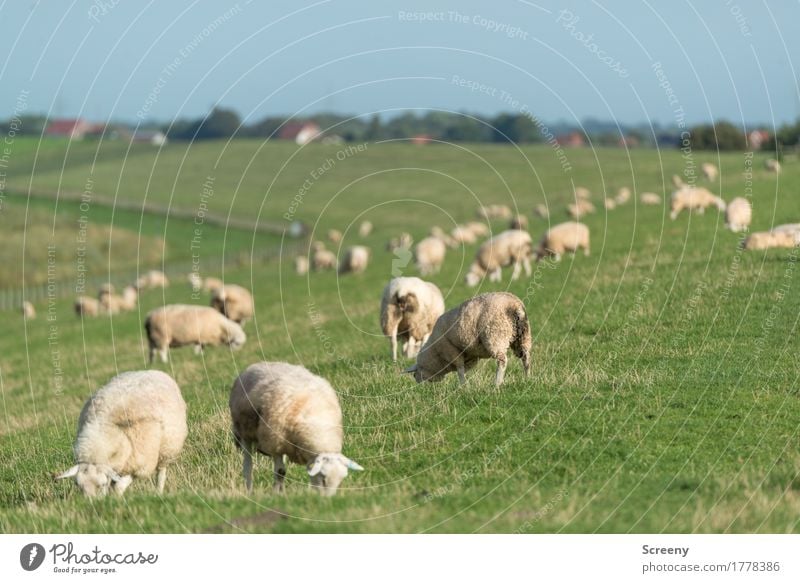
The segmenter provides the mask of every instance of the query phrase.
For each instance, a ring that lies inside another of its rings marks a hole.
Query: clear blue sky
[[[675,121],[675,108],[683,108],[688,124],[716,119],[773,125],[793,120],[800,115],[798,92],[800,65],[800,1],[611,1],[600,4],[588,1],[414,1],[406,2],[284,1],[86,0],[0,0],[0,118],[9,117],[22,90],[29,111],[97,119],[165,121],[175,117],[199,116],[216,104],[234,108],[251,120],[274,114],[300,114],[328,110],[349,113],[367,113],[409,108],[461,110],[490,114],[526,107],[543,120],[572,122],[590,117],[632,123],[651,119],[668,125]],[[482,92],[452,82],[456,77],[485,86]],[[664,86],[667,81],[672,88],[672,105]],[[660,61],[661,78],[652,66]]]

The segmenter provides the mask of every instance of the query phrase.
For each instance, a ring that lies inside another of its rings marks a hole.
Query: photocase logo
[[[392,263],[391,273],[393,277],[398,277],[402,276],[403,272],[402,270],[409,264],[413,257],[413,253],[406,247],[400,247],[394,250],[394,256]]]
[[[23,547],[20,553],[20,563],[23,569],[27,571],[33,571],[40,567],[44,560],[46,553],[44,547],[37,543],[30,543]]]

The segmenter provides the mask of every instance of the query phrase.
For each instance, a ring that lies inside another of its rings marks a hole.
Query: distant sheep
[[[514,230],[508,230],[488,240],[480,246],[465,278],[466,283],[471,287],[475,287],[488,272],[490,281],[499,282],[502,277],[502,268],[513,265],[512,281],[518,278],[523,266],[527,276],[531,274],[532,239],[526,231]]]
[[[497,362],[495,385],[499,387],[503,383],[507,362],[507,353],[510,348],[516,356],[521,359],[526,377],[530,370],[530,354],[532,343],[530,327],[524,305],[520,299],[513,294],[501,292],[478,295],[444,314],[437,320],[430,337],[417,356],[416,364],[405,371],[413,374],[417,382],[439,381],[448,373],[456,371],[462,384],[466,381],[466,372],[475,366],[480,359],[494,358]]]
[[[583,249],[586,256],[590,255],[590,235],[588,227],[582,223],[574,222],[565,222],[550,228],[541,239],[536,254],[537,261],[547,257],[552,256],[555,261],[559,261],[562,255],[566,252],[576,253],[579,249]]]
[[[370,252],[368,248],[364,246],[353,246],[346,249],[342,260],[339,265],[339,274],[353,273],[357,274],[365,272],[368,266],[370,257]]]
[[[776,174],[780,174],[782,169],[781,164],[778,160],[774,159],[767,159],[764,164],[765,169]]]
[[[314,271],[320,271],[336,269],[338,265],[336,255],[331,251],[326,249],[324,243],[320,242],[315,242],[312,246],[313,251],[312,260],[312,264]]]
[[[21,306],[21,310],[24,318],[29,320],[36,318],[36,311],[33,305],[30,301],[23,301]]]
[[[523,215],[515,215],[511,220],[509,225],[509,229],[524,230],[528,230],[528,219]]]
[[[363,238],[368,237],[372,232],[373,228],[373,224],[369,221],[363,221],[359,227],[359,236]]]
[[[441,239],[431,236],[423,239],[417,244],[414,250],[414,257],[417,268],[422,275],[429,275],[439,272],[446,256],[446,245]]]
[[[574,191],[575,199],[582,199],[587,200],[591,198],[591,193],[589,189],[581,186],[577,186]]]
[[[476,221],[472,221],[465,224],[464,226],[468,229],[477,237],[485,237],[489,235],[490,229],[488,225],[484,223]]]
[[[212,291],[211,295],[210,306],[234,322],[244,325],[254,314],[254,302],[251,292],[245,288],[241,286],[233,284],[228,284]]]
[[[743,243],[742,247],[747,250],[764,250],[774,248],[792,248],[800,246],[800,232],[785,230],[778,231],[758,232],[751,233]]]
[[[626,187],[621,187],[618,191],[614,199],[617,205],[622,205],[627,203],[630,199],[632,194],[630,188]]]
[[[592,203],[587,200],[579,199],[575,202],[568,204],[567,209],[569,216],[576,220],[578,220],[588,214],[594,213],[596,209]]]
[[[111,488],[121,496],[135,478],[147,478],[157,473],[157,491],[163,494],[167,467],[175,461],[182,450],[187,434],[186,406],[177,383],[164,372],[152,370],[126,372],[114,377],[91,396],[84,406],[79,417],[77,435],[73,448],[76,465],[55,477],[59,480],[72,477],[87,497],[102,496]]]
[[[413,277],[398,277],[391,280],[384,289],[382,294],[380,319],[382,332],[390,341],[391,352],[393,361],[397,360],[398,337],[403,344],[402,349],[405,356],[412,359],[428,338],[437,319],[444,313],[445,305],[441,292],[435,284]]]
[[[435,226],[430,229],[430,236],[434,237],[442,241],[447,247],[454,248],[458,246],[458,245],[441,227]]]
[[[734,232],[740,232],[748,230],[752,217],[752,211],[750,203],[746,198],[740,197],[736,197],[726,206],[726,224],[727,228]]]
[[[547,207],[543,204],[536,204],[533,210],[534,215],[540,218],[545,219],[549,218],[549,212]]]
[[[329,241],[335,245],[337,245],[341,242],[342,238],[342,234],[339,230],[335,229],[330,229],[327,233],[327,237]]]
[[[450,235],[452,239],[456,244],[456,245],[473,244],[477,243],[477,237],[473,230],[465,226],[458,225],[451,231]]]
[[[709,163],[702,163],[701,166],[701,171],[706,179],[706,180],[711,181],[715,181],[719,175],[719,171],[716,165]]]
[[[95,317],[99,315],[101,311],[100,303],[97,299],[85,296],[79,296],[74,303],[74,310],[79,317]]]
[[[721,211],[725,211],[726,207],[724,200],[702,187],[689,186],[687,185],[673,192],[671,196],[671,211],[670,216],[672,220],[675,220],[682,210],[686,209],[690,211],[697,210],[699,214],[703,214],[704,210],[710,206],[715,206]]]
[[[138,290],[143,290],[159,288],[165,288],[169,286],[169,281],[166,275],[162,271],[156,270],[151,270],[138,278],[135,284]]]
[[[148,339],[151,364],[157,352],[163,362],[167,362],[168,348],[194,345],[195,353],[199,354],[205,346],[226,345],[237,351],[246,341],[246,336],[241,326],[226,317],[213,308],[193,305],[175,304],[157,308],[146,315],[145,328]]]
[[[644,205],[656,206],[662,204],[661,198],[658,194],[651,192],[645,192],[640,195],[640,202]]]
[[[309,270],[309,259],[305,256],[296,256],[294,259],[294,264],[295,272],[299,275],[306,275]]]
[[[413,240],[412,236],[408,233],[403,232],[397,237],[391,238],[386,247],[388,251],[393,252],[398,249],[410,249],[413,244]]]
[[[312,487],[325,496],[333,496],[349,470],[362,471],[362,467],[342,454],[343,430],[342,413],[337,395],[329,383],[323,378],[313,374],[303,367],[280,362],[261,362],[248,367],[233,383],[229,403],[235,442],[243,453],[243,474],[247,490],[252,491],[252,457],[256,451],[273,459],[274,491],[283,492],[286,470],[284,456],[291,462],[306,466]]]
[[[101,293],[99,297],[100,310],[106,313],[113,314],[117,314],[122,312],[135,310],[137,305],[138,297],[137,287],[131,286],[126,286],[123,291],[122,295],[110,293]]]
[[[614,210],[617,206],[617,205],[616,201],[612,198],[604,198],[604,206],[606,210]]]
[[[477,216],[478,218],[487,220],[492,219],[500,219],[509,220],[512,216],[512,211],[507,205],[491,204],[491,205],[478,207]]]

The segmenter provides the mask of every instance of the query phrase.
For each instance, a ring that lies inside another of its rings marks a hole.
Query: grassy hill
[[[240,352],[209,348],[201,358],[188,349],[172,351],[170,364],[156,366],[175,376],[189,405],[190,432],[185,451],[168,477],[165,496],[155,495],[153,483],[134,483],[123,499],[86,500],[70,483],[52,483],[51,473],[69,467],[78,412],[87,396],[116,372],[147,367],[142,321],[147,311],[164,303],[193,301],[184,282],[143,294],[138,312],[80,322],[71,311],[71,299],[37,303],[39,318],[25,323],[17,313],[0,312],[0,386],[3,395],[0,428],[0,528],[4,532],[797,532],[800,513],[800,408],[795,337],[800,304],[795,251],[743,252],[716,210],[670,221],[664,209],[633,204],[586,218],[592,232],[592,254],[538,265],[532,277],[467,289],[462,279],[476,246],[450,252],[443,271],[430,279],[442,288],[449,308],[481,291],[508,290],[526,300],[534,338],[532,379],[523,379],[518,361],[511,361],[503,388],[492,388],[494,363],[482,363],[464,388],[453,375],[438,385],[417,385],[392,364],[378,325],[380,293],[398,259],[384,249],[386,241],[403,229],[420,238],[433,224],[445,227],[473,217],[477,203],[508,203],[530,216],[534,203],[547,202],[555,222],[561,222],[572,183],[589,187],[599,197],[626,185],[663,194],[670,176],[685,168],[679,151],[569,150],[572,172],[565,173],[549,147],[371,145],[350,154],[339,147],[242,141],[171,145],[161,151],[110,143],[51,144],[31,175],[36,147],[19,140],[7,183],[14,190],[81,192],[89,175],[95,192],[130,202],[151,201],[194,213],[207,178],[214,177],[209,213],[286,225],[294,196],[305,189],[292,217],[323,231],[334,226],[346,232],[344,245],[364,241],[374,252],[369,270],[361,276],[294,275],[288,253],[273,261],[248,261],[250,252],[281,247],[281,237],[206,225],[203,235],[221,245],[234,240],[242,261],[210,264],[207,272],[254,289],[257,317],[245,327],[249,340]],[[240,475],[241,459],[230,437],[227,403],[231,383],[241,369],[261,359],[297,362],[328,378],[340,394],[345,416],[345,452],[367,469],[348,478],[336,498],[324,500],[307,490],[304,468],[289,466],[286,496],[272,495],[270,460],[257,459],[254,494],[246,495]],[[800,219],[800,164],[789,159],[779,180],[765,172],[757,155],[752,178],[755,230]],[[92,208],[94,226],[118,225],[145,239],[162,237],[169,260],[186,261],[193,220]],[[745,193],[747,161],[741,153],[721,158],[722,183],[710,186],[728,200]],[[143,269],[155,266],[113,245],[104,251],[111,264]],[[375,224],[373,235],[362,241],[353,228],[366,218]],[[37,203],[36,225],[54,212],[47,200]],[[25,208],[25,199],[11,191],[4,210]],[[547,221],[531,220],[534,239],[547,228]],[[59,245],[67,262],[73,250],[66,238]],[[412,264],[401,271],[417,276]]]

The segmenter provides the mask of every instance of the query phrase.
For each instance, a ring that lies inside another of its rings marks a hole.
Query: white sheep
[[[445,307],[444,300],[440,290],[435,284],[413,277],[398,277],[391,280],[384,289],[382,294],[380,319],[382,332],[390,341],[391,352],[393,361],[397,360],[398,337],[403,343],[402,350],[405,357],[412,358],[428,338],[437,319],[444,313]]]
[[[112,293],[105,293],[104,289],[99,296],[100,311],[111,314],[117,314],[121,312],[130,311],[136,309],[138,298],[137,288],[131,285],[124,287],[122,296]]]
[[[476,221],[470,221],[463,226],[468,229],[477,237],[484,237],[489,235],[490,231],[489,226],[484,223]]]
[[[151,270],[137,278],[135,285],[138,290],[160,288],[165,288],[169,286],[169,281],[166,275],[162,271],[156,270]]]
[[[208,292],[212,292],[223,287],[224,283],[221,279],[214,277],[207,277],[203,279],[202,287],[204,291]]]
[[[726,206],[726,227],[735,232],[746,231],[750,225],[752,217],[752,211],[750,203],[746,198],[740,197],[736,197]]]
[[[515,215],[511,220],[509,224],[509,229],[526,230],[528,229],[528,219],[523,215]]]
[[[339,230],[335,229],[330,229],[327,233],[328,240],[332,243],[337,245],[341,242],[342,238],[342,234]]]
[[[317,241],[312,246],[313,253],[312,258],[312,264],[315,271],[319,271],[336,269],[338,264],[336,256],[332,251],[326,249],[324,243]]]
[[[417,382],[438,381],[450,372],[457,371],[461,384],[466,381],[466,372],[475,366],[480,359],[492,358],[497,361],[495,385],[502,385],[507,364],[507,353],[510,348],[516,356],[521,359],[526,377],[530,372],[531,331],[523,301],[512,294],[503,291],[478,295],[444,314],[437,320],[430,337],[417,356],[416,363],[405,371],[413,374]]]
[[[697,210],[699,214],[703,214],[705,209],[710,206],[715,206],[721,211],[725,211],[726,207],[724,200],[709,191],[703,187],[685,185],[672,193],[671,198],[671,211],[670,216],[672,220],[675,220],[682,210],[686,209],[690,211]]]
[[[446,256],[446,245],[441,239],[431,236],[423,239],[415,246],[414,253],[414,257],[417,268],[422,275],[429,275],[439,272]]]
[[[114,377],[89,398],[80,414],[76,439],[73,446],[75,465],[68,470],[56,476],[56,479],[72,478],[87,496],[105,495],[110,487],[121,496],[134,478],[147,478],[156,473],[158,493],[163,493],[167,467],[177,459],[183,447],[187,434],[186,406],[177,383],[164,372],[151,370],[126,372]]]
[[[468,244],[473,244],[477,243],[477,237],[474,231],[468,227],[463,225],[458,225],[451,231],[450,236],[456,246]]]
[[[711,181],[715,181],[719,175],[719,171],[716,165],[709,163],[702,163],[701,166],[701,171],[706,179],[706,180]]]
[[[617,205],[616,201],[612,198],[604,198],[604,206],[606,210],[613,210],[615,209]]]
[[[549,213],[548,209],[546,205],[539,203],[541,204],[536,204],[533,210],[534,214],[535,215],[540,218],[545,219],[549,218]]]
[[[373,224],[369,221],[363,221],[359,227],[359,236],[363,238],[368,237],[372,232],[373,228]]]
[[[526,231],[516,230],[508,230],[486,241],[480,246],[465,278],[466,283],[471,287],[475,287],[488,272],[490,281],[499,282],[502,278],[502,268],[513,264],[512,281],[519,277],[521,267],[523,267],[527,275],[531,275],[532,238]]]
[[[458,245],[441,227],[435,226],[430,229],[429,235],[442,241],[448,247],[452,248],[456,248]]]
[[[574,202],[567,205],[567,211],[568,213],[573,219],[578,220],[588,214],[594,213],[596,209],[590,201],[583,199],[579,199]]]
[[[495,204],[491,204],[487,206],[480,206],[476,214],[479,219],[502,219],[509,220],[512,216],[512,211],[507,205]]]
[[[764,165],[767,170],[776,174],[780,174],[781,170],[781,164],[778,160],[774,159],[766,159]]]
[[[26,300],[22,302],[21,308],[24,319],[36,319],[36,311],[32,303]]]
[[[154,310],[147,314],[144,327],[147,333],[151,364],[157,352],[163,362],[167,362],[168,348],[193,345],[197,355],[206,346],[226,345],[237,351],[246,341],[246,335],[240,325],[230,320],[213,308],[193,305],[171,304]]]
[[[408,233],[405,232],[400,234],[400,236],[392,238],[388,243],[386,247],[388,251],[393,252],[398,249],[410,249],[413,244],[413,240],[412,236]]]
[[[233,383],[229,403],[235,442],[243,453],[243,474],[247,490],[252,491],[252,458],[256,451],[273,459],[274,491],[283,492],[286,472],[284,456],[291,462],[306,466],[311,485],[322,495],[333,496],[349,470],[362,471],[362,467],[342,454],[343,430],[341,409],[337,395],[329,383],[323,378],[313,374],[303,367],[280,362],[261,362],[249,366]]]
[[[647,205],[654,206],[661,205],[661,197],[657,193],[651,192],[645,192],[640,194],[640,201],[643,205]]]
[[[349,247],[345,251],[343,259],[339,265],[339,274],[354,273],[356,274],[365,272],[369,263],[370,255],[370,251],[367,247],[358,245]]]
[[[99,315],[101,310],[100,303],[97,299],[85,296],[79,296],[74,303],[74,310],[79,317],[95,317]]]
[[[565,222],[550,228],[541,239],[535,255],[537,261],[549,256],[553,257],[555,261],[559,261],[565,252],[575,253],[582,248],[587,257],[590,253],[590,235],[588,227],[582,223],[574,222]]]
[[[213,290],[211,294],[210,306],[218,311],[229,319],[243,326],[254,314],[254,303],[252,295],[249,290],[241,286],[233,284],[226,284],[219,288]]]
[[[749,235],[745,241],[740,245],[747,250],[764,250],[774,248],[792,248],[800,246],[800,232],[788,230],[776,230],[765,232],[755,232]]]
[[[295,272],[299,275],[306,275],[309,270],[309,259],[305,256],[296,256],[294,259],[294,266]]]
[[[582,199],[587,200],[591,198],[591,193],[589,189],[581,186],[577,186],[574,190],[574,194],[576,199]]]
[[[621,187],[618,191],[614,199],[617,205],[622,205],[626,203],[630,200],[631,196],[631,189],[627,187]]]

